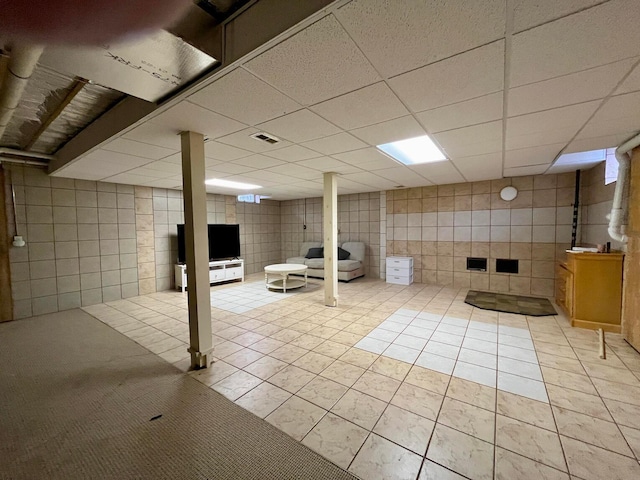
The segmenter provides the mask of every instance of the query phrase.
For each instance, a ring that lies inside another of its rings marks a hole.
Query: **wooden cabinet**
[[[609,332],[621,333],[621,323],[623,261],[624,255],[619,253],[606,254],[575,252],[567,252],[567,261],[558,264],[556,272],[556,302],[564,311],[569,318],[572,326],[593,329],[602,329]]]

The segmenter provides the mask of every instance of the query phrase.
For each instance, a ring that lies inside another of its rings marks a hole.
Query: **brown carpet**
[[[80,310],[66,312],[0,324],[0,479],[11,479],[345,479],[356,478],[265,422],[170,365],[119,333]]]

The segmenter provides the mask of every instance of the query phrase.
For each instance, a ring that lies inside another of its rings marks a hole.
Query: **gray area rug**
[[[465,299],[465,303],[469,304],[482,309],[533,316],[539,316],[556,315],[557,313],[552,304],[545,298],[532,297],[470,290]]]
[[[0,325],[0,478],[7,479],[351,479],[356,478],[265,422],[170,365],[119,333],[79,309]]]

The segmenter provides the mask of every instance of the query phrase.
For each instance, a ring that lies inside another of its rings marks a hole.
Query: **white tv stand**
[[[234,260],[224,260],[209,262],[209,278],[210,284],[214,284],[228,281],[237,280],[244,281],[244,259],[236,259]],[[187,285],[187,280],[186,265],[182,264],[176,264],[174,269],[175,273],[175,286],[184,292]]]

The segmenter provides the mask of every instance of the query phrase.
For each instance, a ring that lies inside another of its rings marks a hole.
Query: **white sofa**
[[[364,276],[365,244],[362,242],[345,242],[339,246],[350,253],[349,259],[343,260],[338,260],[338,279],[347,282],[360,277]],[[313,258],[309,259],[305,257],[310,248],[315,248],[323,246],[318,242],[303,242],[300,248],[299,256],[287,258],[285,263],[303,264],[308,267],[307,273],[309,277],[324,278],[324,258]]]

